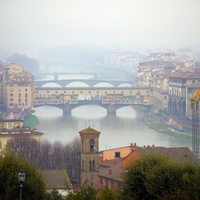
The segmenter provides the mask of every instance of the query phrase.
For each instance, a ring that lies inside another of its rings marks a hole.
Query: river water
[[[34,115],[38,117],[39,123],[36,130],[46,133],[42,136],[42,140],[46,139],[52,142],[56,141],[60,141],[64,143],[72,141],[75,137],[79,137],[79,131],[86,128],[90,127],[96,130],[101,132],[99,140],[100,150],[102,150],[130,145],[130,143],[136,143],[138,146],[151,145],[169,147],[175,147],[188,146],[191,150],[192,141],[183,135],[175,136],[168,134],[164,134],[156,131],[143,124],[143,114],[129,106],[122,108],[117,111],[116,115],[107,115],[106,110],[103,108],[96,106],[89,105],[79,107],[73,110],[71,115],[63,116],[62,110],[57,108],[53,107],[44,106],[36,108]]]

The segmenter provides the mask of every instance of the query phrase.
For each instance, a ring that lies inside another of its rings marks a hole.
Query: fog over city
[[[106,0],[22,0],[18,1],[12,0],[0,0],[0,50],[5,52],[12,53],[16,52],[25,53],[31,56],[37,56],[41,49],[49,49],[61,46],[67,46],[98,47],[109,49],[123,48],[143,52],[150,48],[162,48],[177,49],[185,47],[191,48],[195,50],[199,50],[200,42],[199,38],[200,32],[199,24],[200,14],[199,10],[200,4],[200,0]]]

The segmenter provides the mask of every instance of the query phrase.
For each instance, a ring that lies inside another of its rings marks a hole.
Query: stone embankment
[[[176,137],[188,137],[186,138],[191,139],[192,137],[191,133],[187,133],[183,131],[176,130],[167,120],[166,118],[162,118],[158,116],[154,113],[152,112],[148,112],[150,113],[147,113],[144,119],[144,123],[155,130],[156,130],[162,133],[172,135]]]

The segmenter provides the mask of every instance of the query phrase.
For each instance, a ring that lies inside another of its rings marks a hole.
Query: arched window
[[[95,162],[92,158],[90,161],[90,171],[94,171],[95,169],[95,164],[94,166]]]
[[[94,150],[94,140],[90,140],[90,152],[93,152]]]

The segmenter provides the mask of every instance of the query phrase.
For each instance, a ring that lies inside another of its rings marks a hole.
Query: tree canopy
[[[38,170],[33,166],[32,166],[26,162],[21,158],[9,152],[5,152],[0,158],[0,200],[18,200],[19,198],[20,184],[18,181],[18,173],[23,169],[26,175],[26,179],[24,183],[23,184],[23,199],[30,200],[45,200],[46,198],[46,190],[44,182],[42,177]]]
[[[154,154],[146,154],[148,155],[143,155],[128,165],[123,174],[123,195],[125,199],[141,199],[139,200],[148,199],[148,200],[155,199],[200,199],[200,170],[199,166],[194,163],[189,163],[177,162],[172,160],[168,157],[163,156]]]

